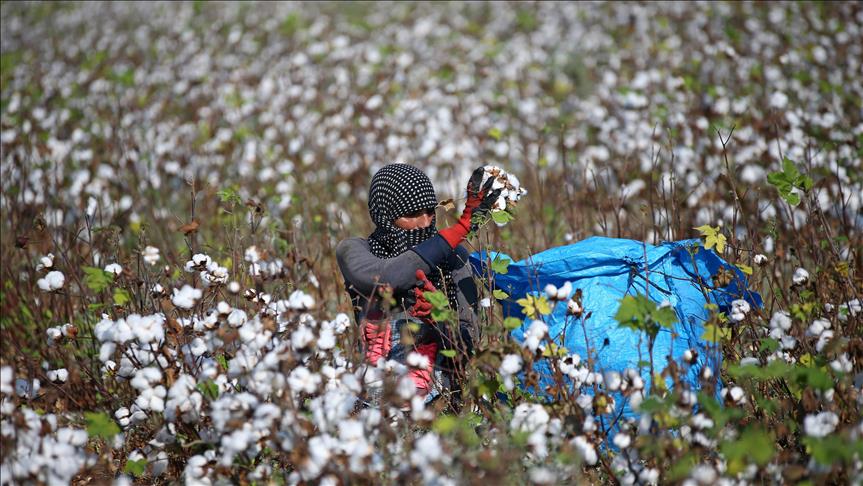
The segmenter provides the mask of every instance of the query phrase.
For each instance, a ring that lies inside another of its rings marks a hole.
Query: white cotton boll
[[[548,331],[548,326],[543,322],[539,320],[533,320],[524,336],[524,343],[522,345],[535,352],[539,346],[541,341],[546,335]]]
[[[227,288],[230,293],[235,295],[239,293],[241,289],[241,287],[239,283],[235,281],[231,281],[228,285]]]
[[[219,314],[224,315],[228,315],[232,311],[232,307],[228,303],[224,301],[220,301],[216,306],[216,310]]]
[[[805,269],[801,268],[797,268],[794,273],[792,280],[795,285],[801,285],[805,283],[809,280],[810,275]]]
[[[420,369],[427,369],[430,365],[429,358],[419,353],[415,352],[412,352],[407,355],[406,362],[409,366]]]
[[[577,436],[570,442],[576,448],[583,459],[585,464],[592,466],[596,465],[598,461],[598,455],[593,445],[587,440],[585,436]]]
[[[305,349],[313,342],[315,337],[314,334],[310,328],[304,325],[300,325],[291,335],[291,348],[298,351]]]
[[[831,322],[825,319],[817,319],[807,328],[807,335],[812,336],[820,336],[825,330],[831,328]]]
[[[63,273],[59,271],[51,271],[43,278],[37,280],[37,286],[42,290],[48,292],[55,291],[61,289],[65,282],[65,277]]]
[[[571,282],[567,281],[557,291],[556,300],[565,300],[569,298],[572,291],[572,286]]]
[[[161,314],[157,314],[146,316],[141,316],[137,314],[132,314],[126,317],[125,322],[129,327],[134,335],[143,344],[154,342],[159,343],[164,340],[164,318]]]
[[[509,376],[513,375],[517,373],[521,370],[523,363],[521,356],[514,354],[507,354],[503,359],[499,368],[500,375]]]
[[[46,375],[50,381],[57,383],[65,383],[68,378],[68,371],[64,368],[54,370],[50,370],[46,372]]]
[[[513,416],[510,422],[510,428],[517,431],[528,432],[532,433],[537,432],[544,433],[550,418],[549,414],[542,405],[536,404],[522,403],[515,408]]]
[[[237,309],[233,309],[228,315],[226,320],[229,325],[236,328],[241,326],[246,323],[248,319],[247,314],[243,310]]]
[[[199,357],[206,353],[208,349],[206,344],[204,340],[199,337],[195,337],[190,344],[189,349],[193,356]]]
[[[48,269],[53,268],[54,262],[54,258],[55,258],[53,254],[50,253],[40,258],[40,261],[37,265],[35,270],[40,271],[44,269]]]
[[[297,392],[314,393],[321,381],[321,376],[312,372],[304,366],[299,366],[293,370],[289,376],[288,383],[291,389]]]
[[[658,484],[659,477],[659,473],[658,469],[654,468],[643,468],[639,473],[638,478],[640,483],[649,485],[653,485]]]
[[[7,395],[11,395],[14,390],[13,384],[14,372],[13,368],[10,366],[2,366],[0,369],[0,394]]]
[[[313,308],[315,304],[314,298],[310,295],[300,290],[296,290],[290,295],[288,300],[290,308],[297,310],[308,310]]]
[[[185,309],[192,309],[194,306],[197,300],[201,298],[203,294],[201,290],[185,284],[181,289],[173,289],[172,303],[176,306]]]
[[[142,252],[142,256],[144,261],[148,264],[152,266],[156,265],[160,258],[160,251],[158,248],[151,246],[146,246]]]
[[[365,107],[369,110],[374,111],[381,107],[383,103],[383,99],[381,95],[377,94],[367,100]]]
[[[123,271],[122,266],[116,263],[111,263],[104,267],[104,271],[108,273],[110,273],[116,276],[119,276],[122,272]]]
[[[849,358],[848,353],[842,353],[837,359],[830,362],[830,366],[835,372],[840,373],[850,373],[853,368],[853,364]]]
[[[816,415],[807,415],[804,420],[804,430],[806,434],[813,437],[822,438],[832,433],[838,425],[839,421],[837,414],[828,411],[826,412],[822,412]]]
[[[491,307],[491,299],[487,297],[480,300],[479,305],[484,308],[487,308]]]
[[[152,367],[148,367],[137,370],[134,375],[134,378],[130,381],[130,385],[140,391],[151,389],[152,384],[160,382],[162,378],[162,373],[158,368]]]
[[[605,373],[603,377],[603,381],[607,389],[611,391],[616,391],[620,389],[622,382],[621,374],[615,371],[610,371]]]
[[[558,291],[557,287],[550,283],[545,286],[544,291],[546,295],[549,299],[556,299]]]
[[[258,263],[261,259],[260,253],[256,246],[251,246],[246,249],[244,253],[244,257],[245,261],[252,263]]]
[[[829,342],[833,339],[834,335],[834,331],[829,329],[822,331],[816,343],[816,349],[819,353],[822,352]]]
[[[716,479],[716,472],[713,467],[705,464],[699,464],[690,471],[691,476],[698,484],[707,485],[715,484]]]
[[[768,260],[766,256],[762,254],[756,254],[753,258],[753,262],[757,265],[761,266],[766,264]]]
[[[318,348],[322,350],[326,350],[333,349],[336,344],[335,336],[332,330],[328,328],[321,329],[321,331],[316,344]]]
[[[202,254],[194,254],[192,259],[186,262],[184,266],[185,271],[189,272],[198,271],[205,269],[211,264],[212,260],[208,255]]]
[[[779,110],[783,110],[787,105],[789,100],[787,95],[781,91],[775,91],[771,96],[769,102],[769,106],[774,109]]]
[[[627,434],[622,432],[618,432],[620,433],[616,434],[613,440],[614,445],[621,449],[627,448],[631,443],[631,437]]]
[[[411,377],[406,375],[400,378],[397,383],[396,392],[400,398],[404,400],[408,400],[412,398],[416,393],[416,387],[415,383]]]
[[[769,326],[773,329],[782,329],[783,331],[787,331],[792,327],[792,322],[789,314],[783,311],[777,311],[771,318]]]

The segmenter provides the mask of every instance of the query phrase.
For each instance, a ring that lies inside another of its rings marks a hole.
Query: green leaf
[[[124,468],[124,472],[132,475],[138,477],[142,476],[144,473],[148,464],[148,462],[146,458],[138,460],[127,460]]]
[[[86,266],[83,266],[82,269],[85,275],[83,280],[85,285],[93,292],[98,293],[106,289],[113,281],[114,275],[99,268]]]
[[[217,384],[211,380],[206,380],[197,384],[196,388],[201,392],[203,396],[211,400],[216,400],[219,396],[219,389]]]
[[[120,288],[115,288],[113,295],[113,300],[115,305],[119,306],[123,306],[128,303],[131,299],[129,292],[124,289]]]
[[[845,463],[850,465],[853,462],[855,453],[863,457],[863,441],[857,440],[852,442],[845,439],[836,434],[822,438],[818,438],[809,436],[802,438],[802,441],[813,458],[819,463],[826,466],[831,466],[837,463]]]
[[[501,130],[495,127],[492,128],[488,130],[488,135],[493,138],[497,141],[501,141],[502,134]]]
[[[85,412],[84,414],[86,423],[87,423],[86,429],[89,437],[99,437],[108,440],[112,439],[116,435],[121,432],[119,426],[111,419],[109,415],[103,412]]]
[[[501,274],[508,274],[508,267],[511,263],[511,260],[507,258],[502,258],[496,257],[491,263],[491,268],[494,273]]]
[[[508,223],[514,219],[514,218],[510,212],[504,210],[496,211],[490,213],[493,221],[499,225],[504,225]]]
[[[800,201],[800,197],[797,193],[791,192],[789,193],[783,197],[791,206],[795,206],[799,205]]]
[[[440,415],[435,421],[432,425],[432,429],[439,434],[444,435],[449,433],[455,430],[458,426],[458,419],[451,415]]]
[[[509,330],[513,330],[518,328],[522,326],[523,322],[521,319],[514,317],[505,318],[503,323],[505,328]]]
[[[501,290],[497,289],[492,292],[495,299],[499,300],[503,300],[508,298],[510,296],[505,292]]]
[[[712,324],[705,325],[703,334],[701,335],[701,339],[709,342],[716,343],[720,342],[722,340],[730,338],[731,334],[730,329],[726,327],[722,327]]]
[[[742,471],[745,467],[747,463],[754,463],[758,465],[763,465],[769,462],[775,453],[774,444],[774,440],[771,434],[757,426],[755,427],[750,427],[743,431],[738,440],[725,442],[721,444],[721,450],[723,454],[728,461],[728,469],[731,474],[736,474]]]
[[[752,275],[753,273],[753,268],[750,266],[743,264],[736,264],[736,265],[744,274],[748,275]]]
[[[767,353],[771,353],[777,350],[779,346],[779,342],[775,339],[769,338],[761,338],[761,350]]]
[[[448,350],[441,350],[440,353],[442,355],[449,358],[454,358],[456,354],[456,351],[451,349],[446,349]]]
[[[527,295],[526,297],[516,301],[521,307],[524,314],[529,317],[535,318],[539,318],[540,315],[547,315],[551,313],[551,307],[547,299],[543,296]]]

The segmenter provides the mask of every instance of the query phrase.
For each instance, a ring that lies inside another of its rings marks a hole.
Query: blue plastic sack
[[[480,276],[489,277],[494,286],[510,296],[501,302],[505,317],[519,317],[524,319],[522,326],[512,331],[513,338],[521,342],[532,320],[523,315],[521,308],[515,301],[529,294],[542,294],[547,283],[560,287],[567,281],[572,282],[573,290],[581,289],[584,315],[591,315],[584,322],[584,328],[571,317],[567,322],[566,303],[558,303],[544,320],[554,341],[584,359],[588,356],[586,341],[590,345],[597,371],[623,371],[627,368],[640,369],[646,390],[650,390],[651,376],[649,367],[643,365],[649,358],[647,338],[643,333],[620,327],[614,317],[624,296],[642,294],[659,304],[666,303],[673,307],[679,319],[672,329],[661,328],[654,342],[654,360],[656,373],[665,368],[667,355],[680,364],[686,349],[695,349],[699,355],[682,379],[694,391],[699,389],[699,374],[704,366],[709,366],[718,378],[722,358],[716,346],[702,339],[709,313],[705,305],[713,302],[723,311],[729,310],[733,300],[745,298],[754,308],[762,305],[759,294],[747,290],[748,280],[739,269],[725,262],[713,251],[704,249],[699,240],[668,242],[655,246],[632,240],[598,237],[593,237],[574,244],[550,249],[509,265],[507,273],[493,274],[488,263],[496,259],[510,259],[507,255],[496,252],[476,252],[471,255],[471,263]],[[533,368],[540,375],[539,390],[529,390],[542,395],[546,386],[554,384],[547,363],[540,359]],[[714,279],[722,267],[732,276],[731,281],[721,288],[714,288]],[[628,405],[624,404],[623,416],[635,415]],[[699,279],[705,283],[705,288],[698,284]],[[666,386],[673,386],[669,377]]]

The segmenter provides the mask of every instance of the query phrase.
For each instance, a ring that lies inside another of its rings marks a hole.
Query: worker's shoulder
[[[336,247],[336,253],[337,257],[341,257],[353,251],[362,250],[369,251],[370,247],[367,239],[359,237],[351,237],[340,241]]]

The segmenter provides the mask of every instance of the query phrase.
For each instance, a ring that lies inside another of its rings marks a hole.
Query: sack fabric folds
[[[505,317],[519,317],[524,319],[522,326],[512,331],[512,337],[522,343],[532,320],[524,315],[517,301],[529,294],[541,295],[547,283],[559,287],[571,281],[573,292],[581,288],[584,319],[567,316],[567,302],[554,303],[552,313],[543,318],[555,343],[586,360],[588,347],[596,362],[595,369],[604,373],[610,371],[622,372],[627,368],[640,369],[646,390],[650,389],[651,375],[648,360],[648,339],[644,333],[618,326],[615,316],[623,296],[641,294],[658,303],[672,306],[679,320],[670,328],[660,328],[653,347],[655,372],[662,372],[669,358],[683,365],[682,356],[687,349],[697,350],[697,359],[689,366],[685,366],[682,380],[691,391],[699,390],[699,374],[704,366],[712,367],[713,376],[718,377],[722,358],[718,346],[703,338],[709,311],[705,306],[711,302],[727,313],[733,300],[744,299],[753,307],[761,307],[761,296],[747,290],[747,277],[740,269],[723,261],[714,251],[705,249],[699,240],[667,242],[655,246],[632,240],[601,237],[592,237],[577,243],[547,250],[520,261],[510,263],[505,273],[493,273],[491,261],[509,259],[507,255],[496,252],[476,252],[470,256],[475,271],[490,285],[507,293],[509,297],[500,301]],[[554,384],[547,362],[538,359],[533,370],[540,374],[539,389],[530,392],[545,395],[545,387]],[[618,405],[623,405],[623,417],[635,414],[619,394],[615,399]],[[667,386],[672,387],[672,380],[667,378]],[[594,393],[585,386],[585,393]]]

